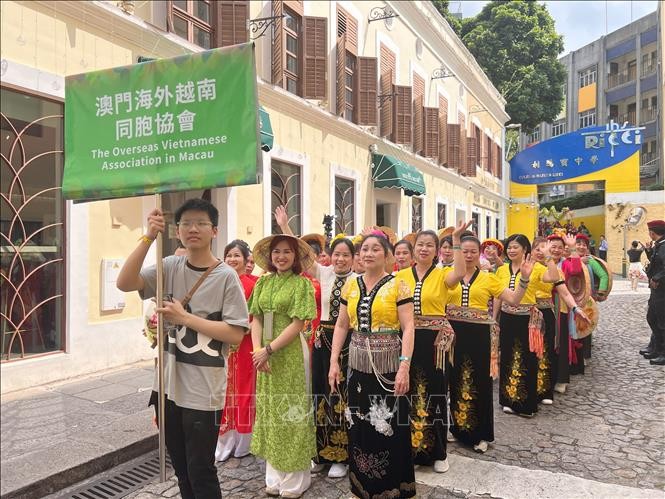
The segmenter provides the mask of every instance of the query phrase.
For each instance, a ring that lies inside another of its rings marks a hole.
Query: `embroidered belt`
[[[512,314],[513,315],[530,315],[532,310],[534,306],[533,304],[527,304],[511,305],[505,302],[502,302],[501,309],[503,312]]]
[[[397,331],[393,332],[388,332],[378,331],[367,334],[354,330],[352,334],[349,349],[349,367],[358,371],[366,373],[382,374],[398,372],[399,364],[399,357],[401,350],[401,341]]]
[[[451,304],[448,304],[446,308],[446,316],[448,320],[452,320],[464,322],[484,324],[494,324],[495,322],[487,310],[459,306]]]
[[[540,309],[553,309],[554,305],[553,299],[549,298],[537,298],[537,301],[536,306]]]
[[[529,348],[531,352],[535,353],[538,359],[543,358],[544,348],[544,334],[543,315],[536,305],[532,305],[522,304],[514,306],[506,303],[502,303],[502,312],[523,316],[529,316],[528,330],[529,332]]]
[[[318,349],[325,345],[326,349],[332,352],[332,338],[335,326],[334,322],[325,324],[320,322],[319,326],[315,332],[314,341],[314,347]],[[349,339],[347,335],[346,347],[345,345],[342,349],[342,354],[345,354],[348,349],[348,341]]]
[[[435,367],[443,371],[446,352],[451,351],[454,343],[455,334],[453,328],[445,317],[437,316],[415,316],[415,329],[426,329],[439,331],[434,341],[436,355],[435,362]],[[452,363],[452,351],[450,357]]]
[[[469,307],[465,307],[449,304],[446,308],[446,317],[450,320],[469,323],[482,324],[488,324],[490,333],[490,344],[491,348],[490,357],[490,376],[495,380],[499,374],[499,327],[488,310],[478,309]]]
[[[438,330],[443,325],[448,322],[445,317],[441,316],[424,316],[416,315],[414,318],[415,329],[429,329]]]

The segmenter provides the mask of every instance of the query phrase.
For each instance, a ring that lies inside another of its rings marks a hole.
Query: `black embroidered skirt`
[[[568,320],[568,313],[560,313],[556,323],[558,335],[557,367],[556,372],[556,383],[566,384],[570,382],[570,361],[569,356],[570,342]]]
[[[449,320],[455,332],[454,359],[449,378],[451,425],[451,432],[459,441],[468,445],[477,445],[481,440],[489,442],[494,442],[493,395],[492,380],[490,374],[491,342],[490,337],[490,326],[486,324],[478,324]]]
[[[510,407],[515,413],[529,415],[534,414],[537,410],[539,400],[537,390],[538,359],[535,354],[529,350],[529,334],[528,327],[529,315],[518,315],[507,313],[502,311],[500,315],[500,370],[499,393],[499,405]]]
[[[443,370],[436,369],[435,363],[436,357],[436,349],[433,344],[439,331],[428,329],[416,329],[413,354],[410,371],[410,391],[409,395],[411,426],[411,441],[415,464],[424,465],[432,465],[437,460],[445,460],[447,456],[446,432],[448,424],[446,394],[447,384],[445,380],[446,374]]]
[[[348,464],[348,425],[344,414],[347,404],[347,394],[348,348],[352,333],[349,331],[339,359],[342,380],[338,387],[338,392],[331,395],[328,378],[333,331],[319,328],[312,353],[312,391],[314,402],[317,446],[317,456],[313,459],[317,463],[339,463]]]
[[[348,434],[349,438],[349,477],[352,493],[363,499],[382,498],[403,498],[414,497],[416,493],[415,473],[412,459],[408,401],[406,397],[396,397],[390,394],[382,387],[374,374],[367,374],[351,368],[348,381],[348,409],[345,414],[350,418]],[[395,373],[382,375],[394,382]]]
[[[554,396],[554,386],[556,378],[556,372],[558,357],[555,348],[555,317],[552,309],[548,308],[540,309],[543,314],[543,325],[545,329],[543,358],[538,361],[537,387],[538,399],[539,402],[545,399],[553,400]]]

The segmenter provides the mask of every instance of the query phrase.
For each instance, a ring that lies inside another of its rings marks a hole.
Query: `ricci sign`
[[[641,131],[646,127],[630,126],[626,121],[622,126],[612,120],[606,126],[605,130],[601,131],[585,132],[581,134],[584,138],[584,145],[585,149],[600,149],[610,145],[610,157],[614,157],[616,147],[623,145],[641,144]]]
[[[644,127],[631,126],[627,123],[620,125],[612,121],[608,125],[589,127],[558,136],[536,144],[516,154],[510,162],[511,172],[511,181],[521,184],[544,184],[570,179],[612,167],[639,152],[642,138],[641,133]]]

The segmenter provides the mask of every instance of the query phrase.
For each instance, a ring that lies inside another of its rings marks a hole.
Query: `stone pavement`
[[[637,292],[632,292],[627,281],[618,279],[611,297],[600,305],[601,319],[593,340],[593,352],[584,376],[573,376],[567,394],[557,396],[554,405],[542,407],[534,419],[503,414],[496,405],[496,442],[485,455],[480,455],[458,444],[449,444],[450,472],[437,475],[426,469],[417,470],[418,497],[429,498],[470,497],[534,498],[603,497],[664,497],[665,483],[665,368],[651,365],[637,353],[648,342],[649,330],[645,320],[648,291],[643,284]],[[224,496],[236,498],[264,498],[264,464],[250,456],[217,465]],[[334,480],[321,475],[313,479],[312,488],[305,494],[305,498],[328,498],[349,497],[347,479]],[[129,496],[138,499],[177,496],[178,490],[174,478],[165,483],[153,484]]]
[[[600,481],[635,487],[665,489],[665,367],[651,365],[637,351],[647,345],[650,332],[645,320],[648,295],[643,288],[634,293],[619,282],[617,292],[600,305],[600,322],[594,335],[592,357],[587,363],[584,376],[572,376],[566,395],[556,395],[553,406],[541,406],[535,419],[527,419],[509,415],[496,411],[495,416],[496,442],[492,451],[480,456],[454,443],[450,449],[453,453],[525,468],[549,470]]]
[[[148,393],[152,386],[154,371],[152,362],[144,362],[127,367],[98,373],[89,376],[2,395],[1,410],[2,439],[0,445],[1,497],[40,497],[156,448],[156,431],[151,419],[153,411],[147,407]]]

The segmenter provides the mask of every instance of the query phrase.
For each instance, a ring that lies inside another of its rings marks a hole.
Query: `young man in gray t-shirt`
[[[166,301],[155,310],[163,315],[167,334],[164,348],[165,374],[165,426],[166,444],[178,481],[181,494],[184,499],[222,497],[214,463],[214,455],[218,433],[218,412],[224,407],[227,375],[226,368],[228,345],[240,343],[249,326],[247,307],[242,287],[236,272],[216,258],[211,250],[211,242],[218,232],[218,210],[210,203],[202,199],[189,199],[175,213],[177,235],[188,253],[184,256],[170,256],[163,259],[165,294],[172,296],[172,301]],[[123,291],[138,291],[144,300],[156,296],[156,266],[141,268],[152,242],[165,226],[163,213],[155,208],[148,217],[148,233],[141,238],[139,245],[126,260],[117,280],[117,287]],[[212,270],[183,308],[182,300],[210,266]],[[156,394],[151,399],[156,405]]]

